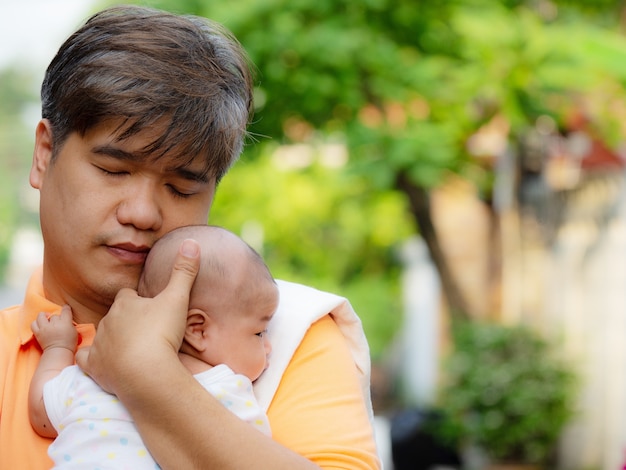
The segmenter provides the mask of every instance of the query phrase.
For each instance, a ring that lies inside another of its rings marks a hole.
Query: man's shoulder
[[[19,347],[19,334],[21,322],[20,310],[19,306],[5,308],[0,310],[0,382],[3,380],[9,358],[13,356],[15,349]],[[2,384],[0,383],[0,397],[2,394]]]
[[[19,305],[12,306],[0,309],[0,334],[3,335],[9,333],[14,333],[18,327],[20,323],[20,318],[21,306]]]
[[[0,286],[0,334],[4,335],[7,331],[14,336],[16,335],[15,330],[17,328],[21,325],[22,302],[24,301],[24,290],[6,285],[4,286]]]

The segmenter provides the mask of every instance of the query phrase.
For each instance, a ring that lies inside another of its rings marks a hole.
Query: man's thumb
[[[188,295],[194,282],[200,266],[200,246],[197,241],[190,239],[185,239],[181,245],[175,259],[169,283],[165,290],[169,292],[175,293],[175,295],[183,295],[188,297]]]
[[[83,371],[88,372],[88,359],[90,348],[90,346],[86,346],[81,348],[76,352],[75,359],[76,363]]]

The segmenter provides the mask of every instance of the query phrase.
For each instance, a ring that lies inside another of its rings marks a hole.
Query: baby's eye
[[[256,333],[257,336],[262,337],[267,333],[267,329],[264,330],[260,332]]]

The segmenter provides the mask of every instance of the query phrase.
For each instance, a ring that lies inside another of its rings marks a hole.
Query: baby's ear
[[[193,309],[188,312],[187,319],[187,323],[184,337],[186,342],[190,344],[195,349],[200,352],[204,351],[207,346],[207,334],[211,321],[209,316],[201,310]]]

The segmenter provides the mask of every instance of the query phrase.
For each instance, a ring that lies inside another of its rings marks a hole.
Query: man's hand
[[[181,245],[175,261],[170,281],[163,291],[153,298],[142,298],[132,289],[121,289],[106,316],[100,321],[92,347],[80,349],[75,357],[78,365],[104,389],[119,396],[124,387],[132,387],[132,378],[135,374],[158,373],[159,364],[163,361],[178,360],[178,352],[184,336],[190,291],[198,271],[200,262],[200,246],[195,240],[185,240]]]
[[[72,322],[72,314],[69,305],[63,306],[59,315],[52,315],[48,317],[46,313],[42,312],[38,314],[37,318],[32,322],[31,328],[38,342],[43,350],[56,347],[65,348],[75,353],[78,341],[78,334]]]

